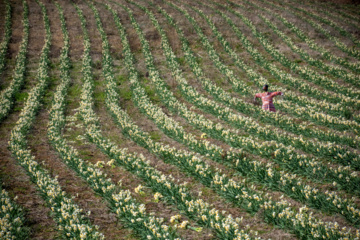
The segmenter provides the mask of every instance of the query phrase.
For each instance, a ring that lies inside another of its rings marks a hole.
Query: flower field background
[[[360,239],[360,6],[349,1],[241,0],[176,1],[118,0],[96,1],[0,0],[0,227],[0,239]],[[253,102],[253,98],[265,83],[270,85],[270,91],[283,91],[285,95],[275,99],[276,113],[262,111],[260,101]]]

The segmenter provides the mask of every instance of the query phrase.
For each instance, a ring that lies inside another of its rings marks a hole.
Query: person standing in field
[[[256,100],[256,98],[261,98],[262,102],[262,109],[265,110],[269,111],[276,112],[276,110],[272,100],[273,98],[274,97],[278,95],[285,95],[281,92],[268,92],[268,85],[264,85],[262,89],[265,91],[262,93],[256,93],[255,97],[254,98],[254,103]]]

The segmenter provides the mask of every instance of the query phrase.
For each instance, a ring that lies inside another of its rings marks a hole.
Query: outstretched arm
[[[280,95],[284,95],[284,93],[279,91],[280,92],[274,92],[273,91],[272,96]]]
[[[260,97],[258,93],[256,94],[255,94],[253,102],[254,101],[255,103],[256,99],[256,98]]]

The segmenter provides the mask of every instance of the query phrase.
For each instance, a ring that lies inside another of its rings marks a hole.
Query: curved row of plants
[[[296,175],[293,175],[278,171],[273,166],[262,164],[248,157],[245,158],[241,155],[230,152],[222,152],[222,149],[204,140],[196,140],[192,134],[186,133],[182,127],[171,119],[167,118],[158,108],[152,107],[150,102],[144,102],[145,96],[141,97],[143,103],[137,101],[139,108],[151,118],[164,133],[178,141],[188,146],[195,151],[207,156],[215,161],[232,163],[232,167],[239,171],[243,174],[274,189],[283,191],[293,198],[307,203],[312,206],[325,210],[338,212],[348,216],[349,221],[355,224],[360,221],[360,212],[355,205],[348,200],[342,199],[334,192],[325,194],[316,189],[302,183],[296,179]],[[153,58],[149,50],[150,48],[139,27],[133,22],[134,26],[137,30],[145,57],[150,79],[153,81],[156,86],[157,92],[170,110],[174,108],[170,103],[178,102],[169,91],[166,86],[160,78],[152,60]],[[186,82],[182,75],[174,53],[171,50],[167,37],[152,13],[144,7],[133,2],[131,2],[146,12],[157,29],[160,33],[161,39],[161,44],[167,59],[167,63],[173,74],[173,77],[179,82]],[[349,212],[349,203],[353,208]],[[219,156],[226,156],[226,160]],[[138,93],[134,92],[135,98]],[[164,122],[166,122],[166,127],[164,127]],[[334,201],[335,197],[338,200]]]
[[[330,9],[325,9],[324,8],[323,13],[332,19],[336,20],[335,21],[348,24],[348,25],[357,29],[360,29],[356,22],[354,21],[350,18],[345,17],[344,15],[336,11],[336,10],[332,12],[329,12]]]
[[[111,111],[124,132],[130,136],[134,141],[148,149],[166,161],[179,166],[190,174],[198,178],[201,182],[207,186],[212,182],[212,188],[214,188],[222,195],[232,200],[233,203],[241,206],[248,211],[257,212],[264,201],[258,194],[252,195],[254,191],[250,191],[251,195],[247,190],[244,196],[244,190],[239,193],[239,189],[246,187],[228,178],[225,174],[219,175],[216,171],[212,171],[205,163],[189,152],[187,157],[180,153],[186,153],[186,152],[165,146],[151,140],[147,133],[141,130],[134,124],[131,121],[125,113],[116,107],[116,100],[109,109]],[[310,226],[301,227],[302,230],[295,228],[300,227],[299,222],[295,221],[291,223],[286,221],[283,214],[295,215],[294,212],[289,209],[285,212],[284,208],[289,207],[288,203],[277,203],[270,201],[269,204],[273,206],[268,208],[269,205],[266,205],[266,209],[271,210],[270,214],[274,213],[276,221],[281,221],[276,223],[279,226],[291,229],[299,234]],[[128,70],[130,68],[130,79],[133,89],[137,88],[137,91],[141,92],[136,72],[132,74],[130,61],[133,57],[129,54],[129,64],[126,60]],[[335,229],[330,226],[332,225],[313,223],[318,227],[318,230],[323,229],[324,225],[328,232]],[[134,24],[135,20],[134,20],[130,9],[123,7],[129,13],[130,21]],[[127,58],[126,51],[131,53],[130,50],[125,50],[125,43],[124,46],[124,57]],[[283,213],[277,216],[277,211]],[[145,92],[143,91],[143,98],[145,98]],[[264,218],[268,219],[266,213]],[[302,217],[308,217],[302,214],[301,213]]]
[[[12,75],[12,80],[9,86],[1,92],[0,101],[0,123],[6,118],[10,111],[14,103],[14,99],[15,95],[21,88],[24,82],[26,67],[26,59],[28,44],[29,33],[28,6],[25,1],[22,2],[23,10],[23,37],[18,54],[17,53],[14,71]]]
[[[339,32],[341,36],[343,36],[351,40],[355,45],[355,46],[359,48],[360,46],[360,42],[358,38],[352,34],[342,27],[338,26],[335,22],[328,18],[322,17],[318,14],[311,10],[307,9],[306,10],[299,6],[295,7],[291,5],[287,5],[291,8],[301,12],[315,19],[323,24],[329,25],[330,26]]]
[[[297,73],[304,79],[314,83],[324,88],[337,93],[342,94],[351,98],[358,99],[359,94],[359,90],[350,88],[349,87],[337,84],[332,80],[318,73],[311,69],[304,66],[300,66],[299,64],[294,62],[289,59],[283,54],[278,51],[271,43],[256,27],[250,20],[239,12],[240,11],[231,10],[231,12],[240,17],[247,26],[251,29],[253,34],[259,41],[263,46],[268,53],[275,59],[284,66]],[[346,78],[351,78],[352,81],[358,81],[358,77],[354,75],[347,75],[341,74],[337,77]],[[285,42],[289,45],[290,46],[289,42]],[[231,8],[227,8],[228,10]]]
[[[12,29],[11,16],[12,15],[11,13],[12,9],[9,0],[5,0],[5,26],[4,31],[3,38],[0,44],[0,76],[4,70],[6,63],[6,54],[8,49],[8,45],[11,38]]]
[[[329,64],[325,64],[325,63],[317,59],[311,57],[310,55],[300,48],[296,46],[294,42],[283,32],[278,29],[269,19],[262,15],[260,15],[260,18],[288,45],[293,51],[301,56],[301,58],[311,65],[315,66],[327,73],[331,73],[332,74],[336,77],[348,82],[358,87],[360,86],[359,83],[359,76],[356,76],[356,75],[343,70],[337,67],[333,67],[333,66]],[[327,82],[323,81],[326,84],[334,85],[334,82],[336,85],[336,82],[328,80]],[[344,86],[347,88],[351,88],[351,86]],[[309,72],[312,73],[313,71]]]
[[[214,229],[218,236],[222,239],[245,239],[250,237],[243,230],[239,230],[239,224],[230,215],[226,216],[222,216],[216,208],[210,209],[210,205],[201,199],[197,199],[191,195],[189,191],[184,184],[179,185],[174,183],[173,178],[160,173],[160,172],[146,163],[144,158],[140,156],[132,159],[138,163],[131,167],[123,160],[118,162],[120,163],[146,181],[151,188],[155,191],[159,191],[164,199],[169,202],[176,205],[178,209],[183,210],[191,218],[195,220],[201,225]],[[99,16],[96,16],[98,27],[102,36],[103,46],[103,74],[106,81],[108,94],[107,99],[107,105],[126,115],[119,107],[114,100],[119,98],[116,89],[115,79],[113,73],[113,65],[108,42],[100,20]],[[110,5],[106,5],[107,9],[111,12],[120,33],[126,63],[132,77],[137,78],[137,72],[133,64],[133,58],[125,32],[116,12]],[[102,147],[102,150],[111,156],[113,154]],[[134,169],[135,165],[138,166]]]
[[[250,20],[238,11],[234,10],[229,7],[226,7],[227,10],[232,13],[239,17],[251,30],[253,35],[257,38],[267,52],[275,59],[284,66],[297,73],[304,79],[314,83],[324,88],[339,94],[338,97],[344,100],[344,97],[340,94],[342,94],[351,98],[358,99],[359,94],[358,89],[352,89],[342,85],[334,84],[335,82],[309,68],[300,65],[290,60],[283,54],[278,51],[271,43],[256,27]],[[353,81],[357,80],[353,76]],[[344,78],[344,76],[341,77]]]
[[[298,106],[295,102],[300,102],[295,100],[297,94],[290,91],[285,90],[287,98],[294,102],[291,104],[286,101],[278,101],[277,104],[281,106],[282,109],[292,114],[301,118],[306,118],[310,120],[332,128],[338,127],[342,130],[352,128],[347,124],[348,120],[330,116],[319,111],[311,108],[311,106],[304,107]],[[180,8],[176,10],[182,11],[192,24],[201,39],[201,43],[205,46],[216,67],[228,78],[233,85],[235,90],[243,94],[245,93],[249,95],[248,87],[244,87],[238,84],[239,82],[229,68],[222,63],[219,57],[205,35],[203,34],[201,29],[190,15]],[[232,24],[233,30],[239,35],[240,33],[243,38],[241,40],[246,42],[247,50],[251,51],[253,56],[259,57],[260,53],[256,50],[246,38],[225,14],[219,13],[228,21]],[[260,86],[267,83],[266,79],[262,78],[253,70],[246,67],[248,76]],[[212,29],[219,39],[221,43],[227,51],[231,50],[225,39],[220,36],[214,25],[211,25]],[[235,60],[235,62],[239,67],[244,69],[244,65],[233,51],[229,53]],[[292,82],[293,78],[286,77]],[[285,73],[281,76],[287,76]],[[250,94],[252,98],[254,94]],[[326,106],[329,106],[328,102]]]
[[[320,129],[316,129],[311,123],[303,122],[299,125],[297,119],[287,116],[270,113],[254,107],[241,99],[232,97],[229,93],[225,92],[222,88],[217,86],[209,79],[205,75],[202,69],[198,63],[183,32],[175,22],[172,17],[165,12],[162,8],[156,6],[158,10],[167,20],[170,25],[175,28],[179,36],[182,45],[182,49],[185,53],[185,58],[193,72],[205,90],[211,94],[215,99],[226,104],[231,107],[241,112],[256,118],[265,123],[274,125],[285,130],[296,134],[300,134],[306,137],[315,137],[323,141],[329,141],[341,144],[345,144],[357,148],[360,146],[357,138],[350,137],[339,132],[334,132],[324,131]]]
[[[355,72],[356,73],[360,73],[360,66],[358,62],[351,62],[345,58],[340,57],[336,56],[326,49],[320,46],[303,31],[294,24],[289,21],[285,18],[268,8],[259,6],[251,2],[245,1],[247,3],[270,14],[278,19],[286,26],[292,31],[312,49],[318,52],[321,56],[330,61],[341,65]],[[346,117],[352,116],[355,121],[360,122],[360,114],[352,113],[348,109],[344,109],[344,113],[340,114]],[[357,82],[350,81],[344,74],[343,80],[347,81],[356,86],[359,86]],[[237,3],[230,2],[232,5],[239,6]],[[331,72],[333,70],[327,69]]]
[[[352,152],[347,149],[340,146],[337,146],[330,142],[322,143],[316,139],[313,141],[308,139],[304,140],[301,136],[294,136],[277,131],[278,130],[270,131],[270,125],[261,126],[255,122],[252,118],[244,117],[233,112],[229,108],[225,108],[199,94],[195,89],[188,85],[183,77],[175,77],[175,79],[178,83],[181,91],[188,101],[194,104],[198,107],[235,126],[250,133],[254,136],[262,138],[266,140],[276,140],[281,143],[299,148],[305,151],[321,157],[325,156],[334,157],[334,161],[339,162],[345,165],[350,165],[355,169],[359,169],[356,165],[359,160],[357,160],[358,154]],[[162,90],[158,90],[159,95],[163,94],[163,99],[169,103],[176,112],[180,112],[185,111],[180,109],[184,109],[186,105],[182,105],[172,96],[166,96],[167,87],[157,84]],[[178,72],[179,66],[178,69],[174,69],[173,72]],[[199,120],[204,118],[199,116]],[[178,107],[175,106],[177,103]],[[190,115],[189,113],[185,115]]]
[[[299,112],[299,108],[298,104],[309,107],[318,109],[318,112],[322,112],[323,109],[332,109],[336,111],[342,111],[343,107],[338,104],[332,104],[330,105],[326,102],[317,102],[312,99],[308,99],[304,97],[290,91],[286,90],[287,94],[287,99],[291,100],[293,104],[290,109],[288,104],[282,104],[285,106],[281,106],[287,111],[291,111],[291,109],[295,107]],[[250,77],[259,87],[268,82],[264,78],[253,70],[242,61],[237,56],[234,51],[231,50],[230,46],[218,31],[214,31],[214,25],[208,21],[209,24],[217,37],[226,50],[234,60],[237,65],[246,72],[249,77]],[[220,70],[228,69],[222,74],[227,75],[230,70],[223,65],[219,65],[219,58],[216,54],[214,49],[208,41],[205,35],[203,35],[201,29],[195,25],[194,26],[198,34],[201,38],[202,42],[209,52],[209,55],[213,58],[215,58],[215,62]],[[223,18],[225,15],[225,19],[230,20],[231,25],[235,30],[240,39],[243,41],[245,46],[248,46],[247,49],[253,56],[257,56],[260,54],[254,47],[247,39],[246,36],[241,33],[227,16],[223,13]],[[246,93],[242,87],[237,86],[237,81],[233,78],[229,78],[234,85],[236,90],[243,93]],[[282,101],[279,103],[286,103],[286,101]],[[195,20],[191,21],[189,22],[195,22]],[[282,75],[285,77],[287,75]]]
[[[225,239],[233,239],[234,235],[238,237],[242,236],[246,238],[247,234],[242,231],[237,230],[239,225],[229,216],[225,218],[215,209],[210,209],[208,204],[199,199],[198,200],[192,199],[185,186],[179,186],[173,183],[173,179],[164,175],[157,171],[148,164],[142,156],[139,157],[135,155],[129,154],[124,150],[119,149],[107,139],[101,136],[101,134],[98,128],[94,127],[91,131],[88,132],[89,136],[102,150],[114,159],[109,162],[114,162],[114,160],[145,180],[154,190],[163,193],[156,195],[167,199],[168,201],[180,204],[179,208],[187,211],[188,215],[197,217],[203,225],[211,225]],[[104,74],[107,78],[111,77],[111,59],[108,48],[108,44],[103,34],[102,34],[104,42],[103,45],[103,67]],[[98,26],[101,29],[99,17],[95,8],[91,5],[95,13]],[[85,120],[89,124],[90,122],[97,123],[95,119]],[[100,32],[104,33],[102,29]],[[89,113],[88,116],[93,114]],[[91,126],[91,124],[86,126]]]
[[[345,107],[341,105],[343,104],[338,104],[338,100],[335,104],[330,104],[325,101],[324,102],[320,96],[321,101],[315,101],[312,97],[313,95],[310,94],[311,97],[299,96],[300,95],[289,90],[283,90],[281,87],[280,90],[287,92],[286,97],[293,105],[291,106],[284,101],[280,101],[279,104],[282,104],[282,108],[286,111],[291,111],[294,107],[298,111],[300,110],[298,105],[305,106],[312,109],[317,110],[317,112],[323,112],[324,108],[331,113],[332,111],[337,117],[339,113],[344,114]],[[228,16],[218,10],[214,10],[218,13],[229,23],[236,34],[242,42],[245,48],[253,57],[257,61],[260,66],[264,64],[269,67],[275,67],[267,70],[271,69],[275,72],[272,72],[275,76],[284,78],[284,82],[290,82],[296,83],[289,75],[285,74],[279,74],[282,72],[276,71],[277,67],[272,64],[269,64],[265,59],[256,49],[250,41],[248,41],[246,36],[239,30]],[[246,71],[248,75],[259,87],[268,82],[261,75],[252,70],[247,66],[240,60],[227,42],[216,29],[213,23],[209,21],[207,21],[222,45],[229,54],[234,60],[237,66]],[[204,36],[202,39],[204,45],[207,42]],[[222,4],[214,3],[219,6],[223,6]],[[235,88],[239,91],[242,92],[242,89]],[[313,118],[316,120],[319,117],[317,116]],[[302,112],[306,114],[303,107]],[[201,36],[201,31],[198,31],[200,34]]]
[[[334,11],[336,11],[341,15],[344,17],[345,17],[357,22],[360,20],[360,17],[358,15],[356,6],[354,9],[354,6],[348,6],[347,8],[348,12],[345,11],[347,10],[338,9],[334,9]]]
[[[324,166],[323,163],[305,155],[297,153],[292,146],[284,146],[283,144],[272,141],[266,142],[262,142],[255,138],[250,136],[246,137],[240,136],[235,132],[233,132],[228,129],[223,128],[221,124],[216,124],[209,120],[191,111],[188,111],[185,107],[179,106],[175,110],[190,123],[197,128],[215,138],[227,143],[233,147],[246,149],[252,153],[271,159],[294,172],[300,174],[317,179],[322,179],[326,181],[336,181],[342,188],[354,193],[358,192],[357,188],[357,182],[360,180],[357,176],[357,172],[351,172],[349,166],[344,167],[342,166],[336,168]],[[167,121],[163,121],[162,127],[165,128],[171,122]],[[172,107],[178,106],[172,101]],[[138,99],[142,101],[146,99],[142,98]],[[180,134],[175,132],[175,136]],[[162,124],[158,124],[159,127]],[[342,177],[346,176],[345,179]]]
[[[344,19],[356,21],[358,22],[360,19],[357,12],[358,8],[357,5],[347,4],[342,4],[340,5],[333,3],[328,4],[327,2],[321,3],[318,5],[319,4],[314,4],[314,2],[310,3],[307,4],[315,7],[316,8],[320,9],[324,12],[327,11],[327,10],[338,14],[335,16],[341,15]]]
[[[26,136],[29,132],[40,106],[40,104],[48,84],[49,74],[48,76],[49,54],[51,42],[51,36],[49,20],[46,11],[45,7],[42,3],[37,1],[41,8],[45,29],[45,42],[40,56],[40,60],[37,75],[38,82],[36,86],[32,88],[24,107],[21,111],[19,118],[11,132],[11,136],[9,144],[9,148],[12,154],[17,161],[24,169],[36,185],[41,195],[51,210],[54,219],[58,226],[58,229],[65,238],[88,239],[96,239],[103,235],[83,217],[82,211],[74,201],[62,190],[57,178],[52,178],[49,172],[40,165],[31,154],[27,144]]]
[[[178,239],[175,231],[171,228],[163,223],[163,219],[151,215],[146,212],[146,208],[144,204],[139,204],[137,200],[131,196],[131,192],[127,190],[116,191],[116,186],[110,180],[106,179],[106,175],[93,165],[86,163],[79,158],[77,153],[74,148],[66,147],[71,151],[60,153],[65,156],[69,154],[71,159],[70,163],[74,165],[78,168],[78,164],[83,168],[75,170],[88,180],[91,174],[93,183],[90,183],[94,190],[106,199],[109,203],[111,208],[126,225],[131,228],[140,236],[144,239]],[[80,115],[86,128],[86,133],[90,140],[100,147],[110,152],[113,159],[111,164],[113,164],[114,160],[127,162],[128,165],[134,167],[138,166],[133,155],[127,155],[125,149],[119,149],[107,139],[103,137],[99,128],[99,121],[93,109],[94,101],[92,96],[93,90],[92,62],[90,54],[91,48],[89,36],[86,27],[86,20],[80,8],[75,5],[76,10],[80,19],[83,32],[84,40],[83,69],[82,67],[83,80],[82,93],[81,91]],[[87,167],[86,171],[83,169]]]
[[[273,64],[266,60],[253,46],[246,38],[247,38],[226,14],[216,9],[215,11],[221,15],[232,28],[233,30],[240,39],[247,50],[261,66],[268,70],[281,81],[293,87],[297,88],[300,92],[306,90],[308,95],[313,96],[318,95],[321,100],[325,99],[331,102],[338,103],[341,96],[335,93],[314,88],[301,80],[290,76],[290,75],[279,69]],[[343,130],[347,129],[358,128],[358,123],[339,116],[331,116],[322,112],[321,110],[308,104],[309,102],[313,102],[313,100],[308,101],[307,105],[294,98],[295,93],[283,89],[286,93],[287,98],[293,99],[291,106],[288,102],[282,101],[278,101],[277,104],[284,110],[298,117],[307,119],[314,122],[336,129]],[[250,21],[238,12],[228,8],[227,9],[231,12],[240,17],[244,22],[254,27]],[[342,95],[346,105],[351,106],[350,102],[352,102],[356,105],[357,100]],[[218,38],[223,45],[225,40],[215,30],[215,26],[211,26],[214,33]],[[320,97],[325,91],[331,99],[324,96]],[[267,41],[263,41],[262,45],[267,45]],[[258,82],[259,86],[264,84],[264,82]],[[270,50],[276,50],[273,48],[267,48]],[[328,105],[332,105],[328,102],[324,102]],[[297,103],[303,105],[297,107]],[[213,25],[209,20],[208,24]],[[220,3],[216,5],[222,6]],[[253,32],[257,30],[254,28]],[[283,90],[280,87],[279,90]]]
[[[292,23],[284,17],[282,15],[278,14],[270,9],[266,7],[258,6],[260,5],[245,0],[246,3],[256,8],[266,12],[275,17],[279,20],[309,46],[309,48],[319,53],[323,57],[329,61],[334,62],[356,73],[360,73],[360,67],[359,63],[355,62],[351,62],[347,59],[337,56],[323,47],[318,44],[312,39],[311,39],[307,33],[303,31],[293,23]],[[345,76],[344,81],[348,81],[356,86],[359,86],[358,82],[354,82],[350,81]],[[230,3],[236,7],[240,4],[228,1]],[[337,71],[343,71],[340,69],[334,68]],[[332,72],[331,67],[327,71]],[[315,59],[314,60],[320,61],[322,60]]]
[[[345,13],[339,9],[330,8],[326,8],[322,10],[323,12],[324,13],[333,19],[337,19],[337,21],[344,22],[351,25],[357,27],[355,28],[359,28],[357,25],[357,24],[360,19],[355,17],[348,13]],[[330,10],[331,12],[328,11]]]
[[[320,24],[305,16],[300,14],[297,12],[291,10],[291,7],[282,5],[280,6],[277,4],[268,1],[260,0],[261,1],[265,3],[269,4],[273,7],[283,10],[288,11],[292,13],[296,16],[300,18],[308,23],[314,28],[325,36],[331,41],[335,44],[335,46],[345,53],[357,59],[360,59],[360,52],[356,49],[349,47],[338,38],[334,36]]]

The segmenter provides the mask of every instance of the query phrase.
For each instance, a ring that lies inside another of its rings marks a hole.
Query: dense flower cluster
[[[309,213],[307,208],[305,207],[300,208],[299,211],[294,211],[289,205],[286,201],[281,201],[274,204],[273,202],[265,202],[263,206],[265,213],[267,221],[280,221],[283,227],[294,227],[297,229],[296,234],[299,238],[318,239],[349,239],[356,238],[353,236],[349,236],[349,232],[346,228],[340,228],[337,222],[324,222],[315,218],[311,212]],[[360,233],[357,231],[357,235]]]
[[[24,226],[25,219],[24,217],[24,213],[23,209],[18,206],[14,201],[16,198],[16,196],[14,200],[10,198],[8,192],[0,187],[0,191],[1,189],[0,196],[0,239],[6,239],[10,240],[15,239],[25,239],[28,235],[29,229]]]
[[[28,6],[26,2],[27,1],[23,1],[23,38],[20,47],[19,52],[16,57],[15,70],[14,68],[13,79],[8,87],[1,92],[0,101],[0,122],[7,116],[14,102],[14,96],[20,89],[23,84],[24,80],[26,60],[29,32],[28,10]]]

